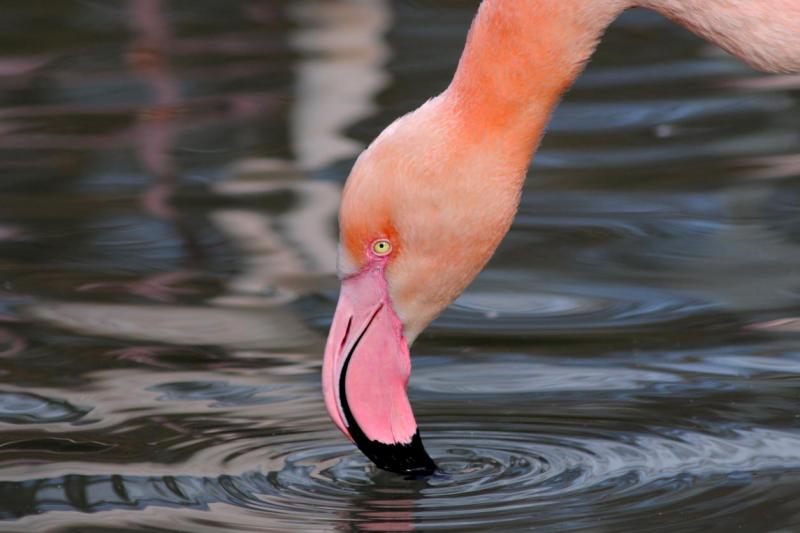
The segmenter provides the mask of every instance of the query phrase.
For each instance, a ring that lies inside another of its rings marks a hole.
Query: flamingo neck
[[[515,158],[526,167],[552,111],[560,97],[580,74],[606,28],[623,10],[631,5],[630,0],[515,0],[511,2],[500,0],[484,0],[472,25],[454,79],[441,98],[449,109],[461,122],[463,135],[483,145],[489,140],[502,143],[505,156]]]
[[[770,72],[800,72],[800,3],[796,0],[766,0],[735,2],[728,0],[484,0],[473,23],[455,76],[440,100],[445,112],[460,119],[462,138],[476,140],[483,146],[489,138],[506,144],[520,162],[528,163],[555,105],[583,69],[607,27],[625,9],[639,6],[657,11],[758,69]]]

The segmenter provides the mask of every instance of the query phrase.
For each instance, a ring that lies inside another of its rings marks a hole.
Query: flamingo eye
[[[375,241],[372,245],[372,249],[373,253],[379,256],[385,256],[389,254],[392,250],[392,246],[389,240],[384,239],[380,239]]]

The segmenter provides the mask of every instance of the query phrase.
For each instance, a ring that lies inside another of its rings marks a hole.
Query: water
[[[6,2],[0,21],[0,529],[11,531],[521,531],[791,531],[800,529],[800,306],[800,80],[759,75],[651,13],[631,12],[614,24],[589,69],[559,108],[529,179],[515,226],[486,271],[416,344],[410,394],[428,450],[444,470],[432,478],[411,480],[377,470],[336,431],[325,414],[318,382],[324,338],[335,303],[335,216],[341,184],[356,151],[390,121],[447,85],[476,3],[472,1],[303,0]]]

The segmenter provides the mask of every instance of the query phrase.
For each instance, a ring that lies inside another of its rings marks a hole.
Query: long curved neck
[[[473,23],[455,77],[441,98],[451,104],[462,124],[465,135],[483,144],[489,139],[501,142],[506,156],[519,158],[527,164],[553,109],[560,97],[580,74],[608,25],[631,3],[627,0],[484,0]]]
[[[444,112],[459,118],[459,138],[481,145],[487,154],[500,155],[516,168],[526,168],[555,105],[583,69],[608,25],[626,8],[639,6],[655,10],[730,52],[757,69],[774,72],[800,72],[800,0],[743,0],[737,3],[726,0],[484,0],[470,30],[465,48],[452,83],[439,99]]]

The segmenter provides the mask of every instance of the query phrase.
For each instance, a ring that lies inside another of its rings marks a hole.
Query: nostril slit
[[[347,319],[348,320],[345,332],[342,338],[339,351],[342,352],[347,341],[351,327],[352,323],[352,316]]]

